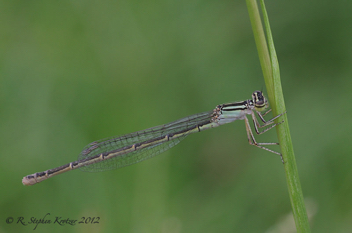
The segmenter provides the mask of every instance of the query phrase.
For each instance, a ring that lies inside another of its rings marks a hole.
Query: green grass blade
[[[286,111],[281,84],[278,60],[276,54],[267,14],[263,0],[260,0],[262,9],[268,42],[267,44],[259,13],[258,6],[256,0],[246,0],[250,18],[258,51],[260,61],[271,107],[274,115],[285,112]],[[294,155],[292,142],[289,129],[287,114],[279,118],[284,120],[284,123],[276,127],[282,155],[285,162],[284,166],[293,215],[296,225],[297,232],[309,233],[310,231],[307,214],[304,203],[302,190],[299,179],[298,172]]]

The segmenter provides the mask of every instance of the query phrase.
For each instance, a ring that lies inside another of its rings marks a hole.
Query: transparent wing
[[[78,160],[83,160],[97,155],[115,150],[138,143],[141,143],[156,138],[184,131],[182,136],[165,141],[158,144],[155,144],[145,148],[127,153],[96,163],[80,167],[82,171],[96,172],[115,169],[137,163],[150,158],[169,149],[177,144],[189,134],[188,129],[192,129],[197,125],[206,123],[211,121],[213,111],[210,111],[183,118],[174,122],[167,124],[158,126],[144,130],[128,134],[118,137],[108,138],[93,142],[86,146],[78,157]]]

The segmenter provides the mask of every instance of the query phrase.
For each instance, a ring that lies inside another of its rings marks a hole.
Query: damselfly
[[[278,145],[278,143],[258,143],[255,139],[251,129],[247,115],[251,115],[256,133],[261,134],[282,123],[284,121],[274,124],[274,120],[283,115],[283,113],[265,122],[264,116],[271,111],[270,109],[263,113],[260,113],[267,109],[269,105],[267,100],[263,95],[261,91],[256,91],[252,94],[252,98],[244,101],[218,105],[214,110],[198,114],[183,118],[174,122],[125,135],[96,141],[86,146],[79,156],[77,161],[52,169],[42,172],[32,174],[23,178],[22,183],[25,185],[33,185],[56,175],[78,168],[83,171],[95,172],[114,169],[126,166],[143,161],[171,148],[177,144],[189,134],[202,131],[238,120],[245,120],[245,124],[249,143],[250,144],[281,156],[282,163],[284,162],[280,153],[264,147],[268,145]],[[256,114],[263,123],[262,126],[258,121]],[[262,131],[258,129],[265,127]]]

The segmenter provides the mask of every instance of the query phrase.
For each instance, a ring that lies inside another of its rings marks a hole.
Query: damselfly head
[[[261,91],[256,91],[252,93],[252,98],[254,105],[255,109],[258,111],[262,111],[269,107],[268,101],[267,100],[264,96]]]

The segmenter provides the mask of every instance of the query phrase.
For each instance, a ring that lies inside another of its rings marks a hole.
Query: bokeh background
[[[164,0],[146,1],[121,0],[115,1],[0,1],[0,183],[0,232],[32,232],[36,224],[21,225],[17,223],[19,216],[27,223],[31,218],[51,220],[52,224],[39,224],[34,232],[160,232],[164,233],[193,232],[295,232],[283,166],[278,156],[248,145],[243,121],[191,135],[177,146],[157,157],[135,165],[117,170],[98,173],[72,171],[30,187],[23,186],[21,180],[23,176],[53,168],[75,160],[84,146],[94,140],[132,132],[173,121],[186,116],[212,109],[218,104],[250,98],[252,91],[265,88],[245,1]],[[283,0],[266,2],[281,69],[282,82],[294,147],[305,200],[313,232],[352,232],[352,149],[351,145],[352,1],[293,1]],[[100,217],[98,224],[53,225],[56,217],[80,221],[84,218]],[[258,141],[277,141],[274,131],[257,137]],[[10,216],[14,221],[11,225],[5,222]]]

